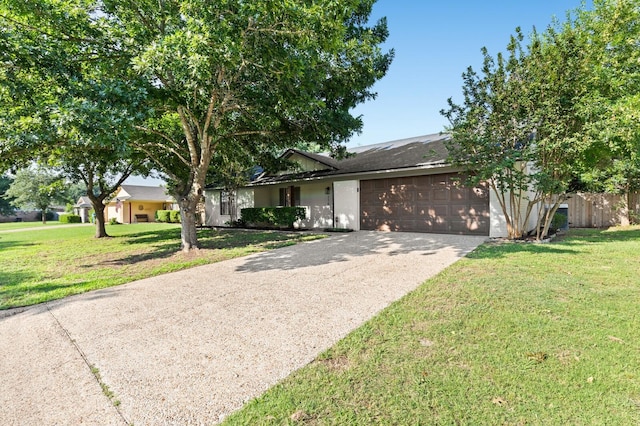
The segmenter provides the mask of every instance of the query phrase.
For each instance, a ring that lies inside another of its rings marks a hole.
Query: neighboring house
[[[154,187],[150,186],[132,185],[122,184],[106,207],[105,212],[107,222],[113,218],[122,223],[153,222],[155,219],[155,214],[157,210],[172,210],[176,208],[175,200],[169,195],[167,195],[165,188],[158,186]]]
[[[461,186],[460,169],[452,167],[447,163],[447,152],[444,142],[451,137],[446,134],[429,135],[348,149],[353,155],[339,161],[323,154],[315,154],[293,149],[286,151],[284,157],[299,164],[299,170],[275,174],[264,174],[242,188],[233,196],[218,188],[208,188],[205,192],[205,224],[209,226],[223,226],[229,223],[232,209],[236,207],[238,214],[243,207],[304,206],[307,212],[306,218],[295,225],[302,228],[349,228],[355,230],[374,230],[502,236],[506,235],[506,225],[496,200],[486,184],[471,188]]]
[[[74,207],[74,213],[80,216],[82,223],[88,223],[91,219],[89,216],[89,212],[93,207],[91,202],[88,196],[81,196],[73,207]]]

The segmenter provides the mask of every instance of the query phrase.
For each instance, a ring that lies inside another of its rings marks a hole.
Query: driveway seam
[[[115,410],[126,425],[131,425],[132,423],[128,422],[124,415],[118,407],[118,406],[114,404],[112,399],[107,396],[104,392],[104,386],[108,386],[97,374],[94,369],[97,367],[90,363],[86,355],[74,339],[72,338],[70,333],[67,328],[63,326],[59,319],[55,316],[48,303],[44,303],[45,306],[48,312],[54,320],[57,325],[63,332],[68,340],[72,345],[80,356],[98,385],[101,389],[101,392],[105,398],[107,398],[109,403]]]

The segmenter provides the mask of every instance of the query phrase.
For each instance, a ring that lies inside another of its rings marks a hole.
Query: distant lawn
[[[93,238],[95,230],[93,226],[62,227],[16,232],[0,232],[0,309],[36,304],[91,290],[112,286],[164,273],[215,262],[322,237],[318,235],[298,232],[259,232],[236,230],[217,231],[202,230],[197,233],[203,249],[195,253],[184,254],[180,251],[180,225],[162,224],[137,224],[131,225],[107,225],[107,232],[114,238],[100,239]]]
[[[387,309],[306,366],[227,419],[225,424],[400,425],[640,425],[640,227],[607,230],[572,230],[569,236],[549,244],[486,244]]]
[[[57,221],[48,221],[43,225],[41,221],[36,222],[14,222],[0,223],[0,234],[2,231],[19,229],[32,228],[51,227],[64,224]],[[81,223],[77,225],[82,225]]]

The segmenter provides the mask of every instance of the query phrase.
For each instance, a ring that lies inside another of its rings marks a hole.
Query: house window
[[[300,187],[289,186],[291,187],[280,188],[279,192],[280,194],[280,199],[279,206],[300,206]]]
[[[233,201],[233,197],[230,191],[221,191],[220,196],[220,214],[223,215],[231,215],[231,209]]]

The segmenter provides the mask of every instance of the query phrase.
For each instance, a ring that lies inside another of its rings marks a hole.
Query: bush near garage
[[[257,227],[278,228],[293,228],[294,221],[306,218],[306,209],[303,207],[261,207],[257,208],[247,208],[241,209],[241,220],[249,226]]]

